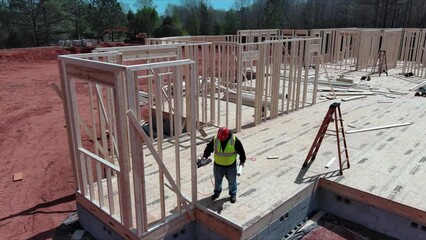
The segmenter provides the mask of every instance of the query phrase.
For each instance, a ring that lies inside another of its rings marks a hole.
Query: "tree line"
[[[145,33],[150,37],[157,37],[187,35],[206,35],[235,34],[240,29],[281,29],[285,28],[298,29],[329,28],[355,27],[362,28],[424,28],[426,21],[426,0],[234,0],[234,7],[228,11],[215,9],[209,0],[181,0],[180,4],[168,4],[165,13],[160,17],[152,0],[136,0],[136,7],[132,9],[117,0],[0,0],[0,48],[8,48],[42,46],[56,44],[59,39],[98,39],[108,41],[113,39],[104,39],[107,33],[115,32],[123,39],[130,39],[139,33]]]

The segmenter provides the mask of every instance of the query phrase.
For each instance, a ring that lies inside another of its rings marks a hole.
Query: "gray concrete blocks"
[[[194,239],[218,240],[225,240],[226,238],[218,234],[210,229],[206,227],[202,224],[198,222],[195,222],[195,228],[194,226],[195,236],[196,238]],[[193,239],[195,238],[191,238]]]
[[[98,218],[93,215],[85,208],[79,204],[77,202],[77,210],[80,224],[84,227],[84,229],[97,239],[112,240],[121,240],[122,238],[116,233],[106,225],[99,220]]]
[[[338,217],[364,226],[370,229],[398,239],[426,239],[426,226],[423,226],[411,220],[381,209],[377,206],[368,205],[339,195],[335,193],[323,190],[319,190],[315,195],[308,196],[293,205],[285,213],[277,212],[274,217],[276,218],[250,239],[260,240],[261,239],[281,239],[296,233],[299,228],[303,226],[304,222],[313,211],[321,210],[325,212],[330,213]],[[220,235],[213,230],[208,228],[199,222],[196,221],[174,232],[169,233],[164,239],[169,240],[209,239],[220,240],[227,238]],[[83,208],[78,206],[78,212],[81,223],[85,228],[89,232],[98,239],[121,239],[119,236],[101,222],[89,212]]]
[[[268,229],[269,227],[268,226],[263,229],[252,238],[250,239],[255,240],[261,240],[266,239],[266,235],[267,236],[269,232]]]
[[[302,223],[310,213],[314,210],[312,206],[317,206],[317,199],[311,196],[308,196],[299,202],[295,204],[291,209],[284,213],[272,222],[265,228],[255,235],[252,239],[280,239],[289,234],[295,232],[297,227],[302,225]]]
[[[165,240],[189,240],[196,239],[195,223],[191,223],[180,229],[170,234],[163,239]]]
[[[390,236],[401,239],[426,239],[426,227],[425,225],[422,231],[422,226],[408,219],[386,211],[376,206],[367,205],[338,195],[333,193],[322,190],[320,190],[319,197],[319,208],[326,212],[330,213],[339,217],[362,225],[368,228],[387,235]]]

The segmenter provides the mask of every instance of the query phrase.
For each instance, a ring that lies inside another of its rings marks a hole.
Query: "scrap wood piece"
[[[342,101],[348,101],[364,98],[368,97],[366,96],[353,96],[355,97],[351,97],[342,99]]]
[[[421,87],[422,87],[426,86],[426,81],[423,81],[423,82],[409,89],[409,91],[416,91]]]
[[[336,159],[336,157],[334,157],[331,159],[330,160],[325,166],[325,168],[329,168],[334,162]]]
[[[385,94],[384,96],[386,97],[395,99],[396,97],[391,95]]]
[[[207,137],[207,134],[203,128],[200,128],[198,129],[200,133],[203,137]]]
[[[319,66],[323,66],[323,67],[325,74],[327,80],[330,88],[332,91],[332,95],[330,96],[333,96],[335,100],[336,98],[336,94],[330,80],[331,79],[328,73],[323,61],[323,57],[321,56],[319,57],[320,61],[320,63],[321,65]]]
[[[333,95],[340,96],[365,96],[374,95],[374,93],[370,92],[347,92],[343,93],[336,93]],[[329,95],[331,95],[330,93]]]
[[[18,181],[24,180],[23,179],[23,172],[17,172],[19,173],[14,173],[13,176],[13,182]]]
[[[335,88],[334,91],[337,92],[364,92],[364,90],[358,89],[348,89],[350,88],[345,89],[339,88]],[[331,92],[331,89],[327,88],[317,88],[317,92]]]
[[[63,99],[63,94],[59,87],[58,87],[56,83],[51,83],[50,85],[52,88],[61,99],[62,101]]]
[[[361,129],[356,130],[352,130],[346,131],[344,132],[348,134],[354,133],[370,131],[384,129],[390,128],[399,127],[410,125],[414,122],[408,122],[406,123],[402,123],[389,125],[383,126],[374,127]]]
[[[388,89],[390,94],[399,95],[405,95],[408,93],[404,92],[395,90]]]
[[[334,79],[339,82],[343,82],[352,84],[354,83],[354,79],[347,78],[343,77],[339,77],[339,78]]]
[[[389,92],[388,91],[376,90],[372,89],[374,90],[370,90],[370,91],[375,93],[378,94],[388,94]]]

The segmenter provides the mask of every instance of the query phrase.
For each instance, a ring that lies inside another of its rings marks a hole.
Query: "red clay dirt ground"
[[[0,239],[70,239],[69,228],[58,228],[69,215],[76,211],[72,171],[62,102],[50,85],[54,83],[60,86],[57,56],[61,54],[79,53],[82,49],[65,49],[56,47],[32,48],[0,50],[0,155],[0,202]],[[23,180],[13,182],[13,174],[23,172]],[[129,45],[120,43],[102,43],[102,47]],[[85,235],[86,239],[92,238]]]
[[[59,74],[56,58],[58,54],[70,53],[62,48],[51,47],[43,48],[0,50],[0,172],[0,239],[44,239],[55,238],[56,228],[60,226],[67,216],[76,211],[71,163],[69,159],[69,153],[62,102],[50,86],[51,82],[59,85]],[[13,182],[13,173],[23,172],[23,180]]]

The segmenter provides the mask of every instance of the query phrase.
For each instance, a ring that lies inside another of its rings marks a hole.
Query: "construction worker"
[[[237,183],[237,154],[239,155],[240,161],[239,165],[245,166],[244,165],[246,158],[245,152],[242,144],[239,139],[230,132],[228,128],[224,127],[220,127],[218,131],[217,135],[208,143],[204,151],[203,157],[206,159],[214,152],[214,165],[213,169],[215,181],[214,192],[211,198],[212,200],[216,200],[219,196],[222,190],[222,182],[224,175],[228,181],[230,199],[231,203],[236,203]]]

